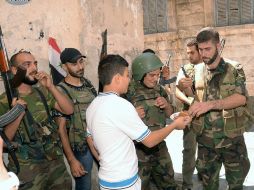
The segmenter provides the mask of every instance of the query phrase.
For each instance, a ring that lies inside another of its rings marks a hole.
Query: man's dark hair
[[[15,54],[11,56],[10,61],[10,65],[16,67],[18,64],[16,60],[16,59],[18,55],[23,53],[28,54],[32,54],[30,53],[32,52],[28,51],[22,49],[16,53]]]
[[[186,46],[189,47],[195,46],[197,51],[198,51],[198,43],[196,38],[191,38],[189,39],[188,40]]]
[[[141,53],[151,53],[155,54],[155,51],[151,49],[146,49]]]
[[[128,67],[129,64],[128,63],[124,58],[119,55],[117,55],[109,54],[99,62],[98,71],[99,80],[102,86],[104,87],[104,86],[109,84],[112,82],[112,78],[117,74],[123,75],[124,73],[125,68]]]
[[[212,40],[213,43],[216,44],[220,42],[220,39],[219,34],[214,28],[210,27],[207,27],[202,29],[198,32],[197,37],[197,42],[200,43],[206,42],[210,40]]]

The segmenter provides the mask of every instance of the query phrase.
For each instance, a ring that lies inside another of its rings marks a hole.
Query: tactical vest
[[[225,110],[225,109],[221,111],[224,123],[224,132],[227,137],[232,138],[242,135],[244,133],[249,121],[245,111],[246,107],[247,106],[242,106],[232,109]],[[236,80],[234,74],[236,70],[240,70],[242,69],[240,64],[233,62],[225,62],[225,72],[221,74],[220,78],[218,82],[219,91],[219,95],[220,99],[223,99],[235,93],[236,86],[235,84]],[[194,130],[197,134],[201,134],[204,128],[204,116],[201,116],[197,119],[193,120],[193,124],[194,124],[193,128]],[[206,99],[207,93],[205,90],[203,100],[205,103]]]
[[[30,106],[34,106],[38,108],[36,112],[37,118],[34,117],[35,114],[30,110],[27,110],[25,115],[21,123],[22,127],[20,127],[15,135],[15,139],[20,145],[17,150],[19,159],[24,160],[30,159],[39,160],[43,159],[54,160],[61,156],[62,156],[62,152],[60,144],[60,141],[57,130],[57,126],[51,117],[51,116],[47,100],[45,96],[44,88],[39,88],[35,87],[33,90],[34,94],[32,99],[31,96],[26,96],[32,100],[37,100]],[[43,118],[43,114],[38,114],[46,111],[47,118]]]
[[[161,96],[167,99],[168,99],[167,94],[163,88],[159,85],[158,85],[154,88],[150,89],[141,84],[140,82],[133,81],[130,85],[129,90],[127,94],[127,98],[134,106],[135,107],[139,106],[143,106],[146,116],[142,119],[143,121],[149,128],[152,131],[165,127],[166,116],[163,109],[158,108],[160,107],[155,106],[155,101],[157,97]]]
[[[97,94],[95,89],[88,79],[82,78],[83,86],[79,87],[76,87],[68,84],[64,82],[61,82],[58,86],[63,89],[62,90],[72,101],[74,105],[74,113],[71,115],[70,120],[67,120],[67,126],[69,138],[70,143],[73,150],[82,150],[85,145],[86,147],[86,140],[87,134],[86,130],[87,126],[86,121],[86,110]]]
[[[168,96],[162,86],[158,85],[157,84],[154,88],[150,89],[146,87],[139,82],[135,81],[132,81],[129,86],[128,92],[126,95],[127,99],[135,106],[133,107],[142,106],[143,106],[146,115],[145,116],[142,120],[149,128],[152,131],[160,129],[165,127],[166,123],[166,115],[163,109],[158,108],[160,107],[155,106],[155,101],[157,97],[161,96],[168,100]],[[149,155],[153,154],[157,152],[161,149],[162,149],[166,148],[166,144],[164,140],[162,142],[155,146],[151,148],[146,147],[146,146],[141,143],[135,143],[135,147],[138,149],[142,150],[144,154]],[[140,152],[138,152],[138,154],[143,154]]]

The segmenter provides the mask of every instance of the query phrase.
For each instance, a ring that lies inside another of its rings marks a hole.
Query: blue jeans
[[[77,150],[74,150],[74,154],[77,160],[81,161],[80,162],[88,173],[81,177],[75,177],[75,190],[91,190],[91,174],[93,163],[93,158],[89,148],[86,145],[81,151]]]

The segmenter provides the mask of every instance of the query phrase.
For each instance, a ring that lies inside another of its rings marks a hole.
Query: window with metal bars
[[[143,22],[144,34],[149,34],[156,33],[167,32],[168,28],[167,15],[167,10],[168,0],[144,0],[142,1],[143,7]]]
[[[240,25],[245,24],[254,23],[254,0],[215,0],[215,12],[216,26],[221,26]]]

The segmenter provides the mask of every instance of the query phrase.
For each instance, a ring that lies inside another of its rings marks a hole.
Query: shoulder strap
[[[73,101],[73,98],[72,97],[65,86],[62,84],[60,84],[56,85],[58,86],[64,90],[64,91],[71,100]]]
[[[83,78],[86,86],[89,88],[95,97],[97,96],[97,92],[95,88],[89,80],[85,78]]]
[[[52,117],[50,113],[46,98],[39,88],[35,87],[34,89],[35,89],[38,94],[39,94],[40,98],[41,99],[47,113],[48,117],[48,121],[51,122],[52,121]]]

